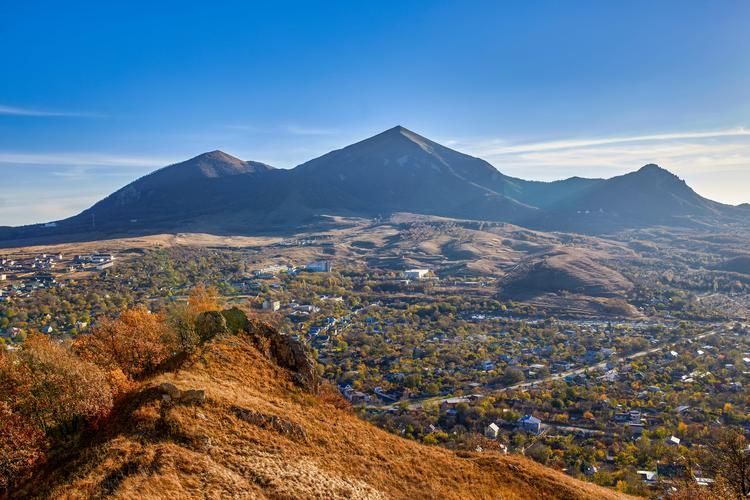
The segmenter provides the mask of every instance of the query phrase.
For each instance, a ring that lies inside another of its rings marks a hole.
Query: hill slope
[[[604,297],[620,297],[632,288],[633,284],[618,272],[588,257],[584,249],[572,249],[561,247],[556,250],[533,256],[520,264],[503,279],[503,290],[515,297],[533,296],[544,293],[557,292],[580,293],[591,296]]]
[[[520,457],[489,453],[468,453],[461,456],[442,448],[424,446],[380,430],[331,403],[332,398],[313,395],[294,383],[295,374],[280,367],[261,354],[247,335],[238,335],[216,340],[181,369],[146,381],[116,409],[115,417],[97,435],[94,440],[62,456],[45,471],[38,474],[20,494],[58,498],[112,496],[116,498],[426,498],[618,498],[615,492],[573,479]],[[166,381],[181,389],[204,389],[206,402],[190,405],[166,400],[158,386]]]
[[[545,216],[548,226],[557,229],[571,229],[597,232],[603,230],[639,227],[653,225],[684,226],[695,224],[701,220],[713,220],[736,213],[736,208],[709,200],[699,195],[682,180],[668,171],[654,164],[648,164],[635,172],[594,183],[553,205]]]
[[[737,273],[750,275],[750,255],[741,255],[727,260],[714,267],[720,270]]]

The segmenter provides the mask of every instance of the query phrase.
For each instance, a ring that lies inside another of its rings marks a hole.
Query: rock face
[[[251,321],[249,333],[253,338],[259,349],[270,359],[278,365],[291,371],[295,382],[302,387],[314,394],[318,392],[320,381],[320,377],[317,371],[315,362],[302,342],[291,336],[282,333],[265,322]]]
[[[181,391],[173,384],[168,382],[166,382],[159,385],[159,389],[163,395],[168,396],[173,400],[179,399],[181,395]]]
[[[261,412],[233,406],[232,410],[237,418],[256,426],[273,431],[278,433],[295,439],[304,441],[307,436],[303,427],[287,419],[273,415],[266,414]]]
[[[158,390],[162,393],[162,400],[168,403],[191,405],[202,405],[205,401],[205,391],[202,389],[190,389],[182,391],[173,384],[169,382],[164,382],[158,386]]]
[[[226,320],[221,312],[215,311],[209,311],[201,314],[196,321],[196,330],[201,341],[204,342],[212,338],[229,333]]]
[[[204,403],[206,398],[205,395],[205,391],[201,389],[191,389],[189,390],[183,391],[179,401],[183,404],[189,404],[200,405]]]

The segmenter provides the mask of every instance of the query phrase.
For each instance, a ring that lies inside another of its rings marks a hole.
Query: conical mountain
[[[505,194],[512,179],[505,176],[484,160],[464,154],[441,145],[398,125],[370,138],[324,155],[299,166],[295,170],[296,177],[315,199],[314,205],[321,208],[343,208],[357,212],[381,214],[399,211],[414,211],[419,213],[487,218],[493,220],[518,220],[530,217],[537,210]]]

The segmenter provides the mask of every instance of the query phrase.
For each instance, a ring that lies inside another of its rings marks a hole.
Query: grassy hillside
[[[492,452],[457,454],[441,448],[425,446],[379,430],[354,416],[335,392],[325,388],[316,396],[295,384],[295,374],[278,366],[258,351],[250,337],[242,334],[212,340],[175,370],[142,381],[116,405],[111,417],[90,439],[52,457],[17,494],[36,497],[75,498],[110,496],[122,498],[509,498],[618,498],[617,493],[575,480],[518,456],[503,456]],[[205,401],[188,405],[183,399],[164,398],[166,391],[159,386],[167,381],[181,390],[198,389],[205,391]]]

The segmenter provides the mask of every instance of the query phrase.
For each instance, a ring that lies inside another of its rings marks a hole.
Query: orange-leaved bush
[[[74,349],[81,358],[91,361],[108,370],[120,369],[124,374],[131,378],[154,371],[157,367],[174,353],[176,348],[175,333],[162,315],[151,312],[143,305],[123,311],[118,318],[108,318],[101,321],[90,334],[80,336],[74,343]]]
[[[15,413],[26,418],[42,431],[73,424],[107,414],[112,406],[112,394],[104,372],[93,364],[79,359],[63,346],[40,334],[32,334],[25,341],[21,350],[0,356],[0,400],[4,401]]]

